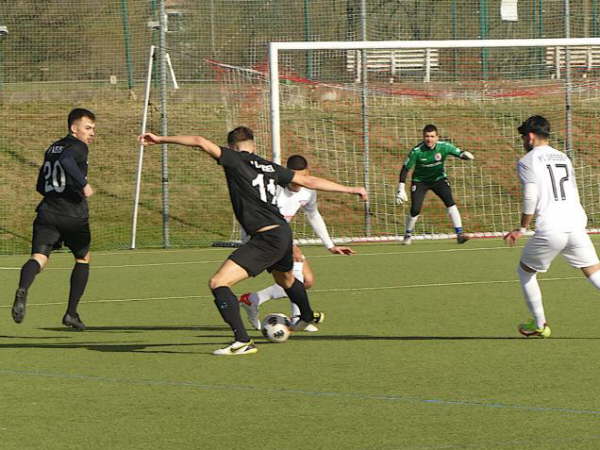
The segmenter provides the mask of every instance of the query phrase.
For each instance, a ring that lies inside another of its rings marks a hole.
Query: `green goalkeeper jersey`
[[[411,150],[404,164],[408,170],[415,168],[412,178],[412,182],[422,182],[433,183],[439,180],[447,177],[444,166],[444,162],[448,155],[452,155],[456,157],[460,157],[462,151],[450,143],[439,140],[432,150],[423,142]]]

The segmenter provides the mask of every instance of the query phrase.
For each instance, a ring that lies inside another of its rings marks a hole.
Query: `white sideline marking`
[[[518,283],[520,280],[489,280],[487,281],[475,281],[455,282],[441,283],[419,284],[371,287],[347,288],[319,289],[311,289],[310,292],[315,293],[355,292],[368,291],[402,289],[437,287],[459,286],[472,285],[492,284],[513,283]],[[132,302],[141,301],[187,299],[208,299],[213,298],[212,295],[189,295],[185,296],[150,297],[140,298],[108,299],[81,301],[80,303],[84,304],[105,303]],[[539,279],[538,281],[558,281],[582,279],[581,275],[571,277],[560,277]],[[64,305],[65,300],[53,302],[32,304],[28,304],[28,306],[45,306]],[[12,308],[12,305],[0,305],[0,309]]]
[[[0,369],[0,373],[11,375],[80,380],[94,382],[149,386],[179,387],[199,389],[209,391],[233,390],[264,394],[283,394],[322,398],[343,398],[359,400],[370,400],[404,402],[450,406],[467,406],[485,408],[521,410],[528,411],[558,413],[568,415],[583,415],[600,416],[600,410],[578,409],[555,407],[541,407],[528,405],[508,404],[498,402],[492,403],[467,400],[449,400],[430,398],[432,399],[390,394],[377,394],[331,391],[308,391],[297,389],[259,387],[250,385],[223,385],[181,381],[159,380],[146,380],[72,374],[6,369]]]
[[[370,253],[358,253],[351,256],[355,258],[367,256],[397,255],[439,253],[446,253],[470,251],[496,250],[522,248],[520,247],[483,247],[479,248],[444,249],[438,250],[406,251]],[[121,264],[123,265],[91,265],[91,269],[123,268],[134,267],[150,267],[174,265],[212,264],[222,263],[225,258],[217,260],[197,261],[167,262],[159,263]],[[338,257],[341,255],[334,255],[329,254],[325,255],[308,256],[307,259],[328,258],[335,256]],[[48,267],[43,270],[72,270],[72,266],[67,267]],[[20,270],[22,267],[0,267],[0,270]]]

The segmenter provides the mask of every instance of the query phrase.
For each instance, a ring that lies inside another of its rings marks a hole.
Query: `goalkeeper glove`
[[[462,159],[469,160],[474,160],[474,155],[471,153],[467,151],[463,151],[460,156],[461,156]]]
[[[408,201],[408,198],[405,189],[405,183],[401,182],[398,184],[398,188],[396,198],[396,203],[399,205],[403,204],[403,203]]]

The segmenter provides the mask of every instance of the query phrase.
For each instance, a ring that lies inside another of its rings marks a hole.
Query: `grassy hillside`
[[[469,231],[503,230],[513,226],[518,216],[518,184],[513,170],[521,151],[515,129],[522,120],[532,113],[544,114],[550,119],[556,132],[553,138],[557,147],[563,148],[564,112],[562,92],[507,99],[422,98],[372,93],[369,102],[370,126],[370,153],[371,221],[374,234],[401,234],[406,208],[395,206],[394,199],[398,171],[407,152],[419,139],[422,125],[432,122],[438,125],[443,137],[477,155],[474,164],[452,159],[447,163],[457,202]],[[89,178],[97,193],[90,201],[95,249],[128,248],[138,146],[136,141],[141,115],[141,101],[130,97],[128,91],[107,85],[80,87],[52,85],[37,89],[14,85],[4,93],[0,109],[0,165],[3,169],[3,182],[0,188],[0,253],[26,252],[29,248],[31,222],[39,197],[33,188],[44,148],[66,133],[65,115],[74,106],[90,107],[97,115],[98,138],[91,148]],[[322,101],[311,88],[288,86],[295,91],[296,101],[288,96],[282,106],[282,138],[284,157],[294,152],[307,155],[315,174],[339,180],[348,184],[363,184],[365,159],[362,139],[359,96],[351,92],[333,101]],[[169,150],[170,225],[172,246],[200,246],[232,237],[232,216],[221,168],[206,156],[190,149],[172,146]],[[224,91],[220,85],[196,84],[171,93],[168,112],[170,134],[200,133],[221,144],[229,125],[245,124],[254,128],[263,154],[270,148],[267,115],[268,97],[263,86]],[[599,226],[598,195],[598,101],[592,88],[574,97],[574,145],[584,203],[590,214],[591,226]],[[162,246],[161,149],[154,147],[146,151],[138,235],[138,246]],[[357,199],[324,193],[320,198],[321,210],[335,236],[363,235],[364,231],[364,207]],[[431,195],[425,205],[418,232],[451,232],[443,205]],[[154,102],[148,128],[158,132],[160,115]],[[301,223],[296,227],[299,235],[309,231]]]

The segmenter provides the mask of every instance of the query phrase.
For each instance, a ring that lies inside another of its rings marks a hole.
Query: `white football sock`
[[[546,320],[542,300],[542,296],[537,279],[537,272],[527,272],[519,265],[517,272],[519,276],[520,282],[522,288],[526,303],[535,321],[538,328],[543,328],[546,322]]]
[[[293,267],[293,273],[296,279],[297,279],[302,282],[304,282],[303,270],[304,262],[294,262]]]
[[[405,233],[407,234],[411,234],[414,230],[415,225],[419,217],[419,216],[412,217],[409,213],[406,217],[405,228]]]
[[[595,288],[600,290],[600,271],[597,271],[588,277],[588,279],[590,282]]]
[[[449,216],[450,217],[454,228],[462,228],[462,222],[460,214],[458,209],[456,205],[454,205],[446,209]]]
[[[287,297],[287,295],[283,288],[277,284],[274,284],[262,290],[255,293],[251,294],[250,299],[253,303],[257,302],[258,306],[272,299]]]

